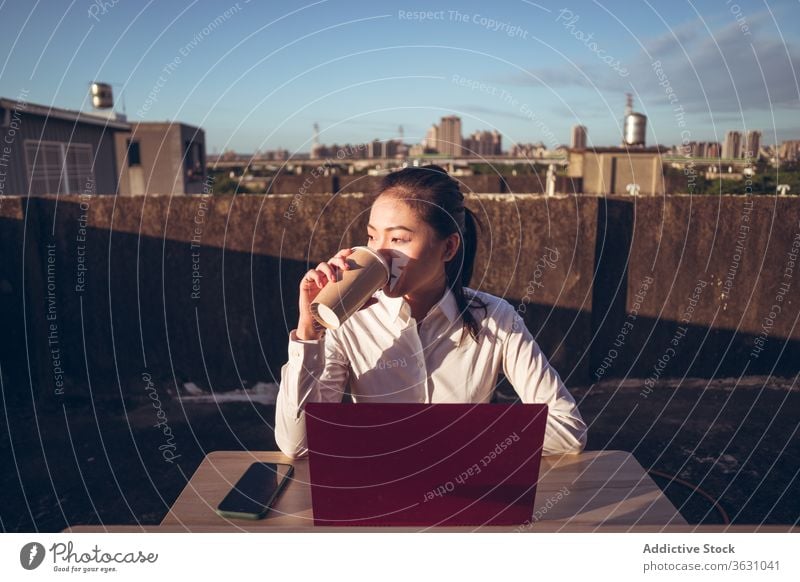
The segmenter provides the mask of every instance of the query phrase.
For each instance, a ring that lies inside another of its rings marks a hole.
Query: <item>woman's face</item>
[[[445,262],[455,255],[459,238],[457,234],[453,234],[444,240],[440,240],[433,229],[418,217],[407,204],[390,196],[379,196],[373,204],[370,213],[368,229],[368,247],[380,252],[397,266],[407,261],[401,272],[396,283],[392,280],[382,289],[388,297],[400,297],[443,288],[446,281],[444,268]]]

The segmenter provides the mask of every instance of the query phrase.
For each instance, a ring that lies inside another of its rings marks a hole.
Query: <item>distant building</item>
[[[381,158],[385,157],[384,150],[384,143],[377,138],[368,144],[367,153],[367,158],[373,159],[376,158]]]
[[[422,144],[413,144],[408,150],[408,155],[412,157],[420,157],[426,154],[426,147]]]
[[[311,152],[310,159],[348,160],[368,158],[371,150],[377,148],[382,150],[382,142],[376,140],[378,145],[373,147],[372,143],[345,144],[341,145],[334,143],[330,145],[318,144],[313,144]],[[300,158],[296,153],[293,158]],[[383,152],[375,150],[379,153]]]
[[[310,159],[322,159],[328,157],[327,153],[328,148],[320,143],[314,143],[311,148],[310,155]]]
[[[441,118],[437,140],[437,151],[441,154],[455,157],[463,155],[462,148],[461,119],[457,116],[446,116]]]
[[[476,156],[485,157],[502,155],[502,135],[496,130],[491,131],[485,130],[473,132],[469,137],[464,139],[462,145],[463,152],[462,155],[470,157]]]
[[[537,158],[544,157],[548,151],[547,146],[542,142],[537,142],[535,143],[516,143],[511,146],[509,153],[510,157],[517,158]]]
[[[704,142],[704,153],[703,157],[710,158],[720,158],[721,154],[721,145],[717,142]]]
[[[728,131],[726,134],[725,140],[722,147],[721,157],[724,159],[736,159],[740,157],[741,151],[741,133],[737,131]]]
[[[119,133],[115,135],[117,162],[120,168],[119,193],[135,195],[146,194],[201,194],[209,189],[205,184],[206,176],[205,132],[200,128],[180,123],[160,123],[142,122],[130,124],[130,133]]]
[[[585,149],[587,142],[587,130],[586,126],[580,125],[575,125],[572,127],[571,146],[572,149]]]
[[[115,136],[127,132],[130,125],[123,120],[9,99],[0,98],[0,195],[76,194],[81,193],[113,194],[117,192],[117,171],[114,142]]]
[[[423,150],[427,150],[438,151],[439,127],[434,123],[428,130],[422,144]]]
[[[787,161],[795,161],[800,160],[800,140],[789,140],[781,143],[778,149],[778,156],[780,160]]]
[[[398,156],[401,150],[402,142],[395,140],[388,140],[384,141],[376,139],[367,144],[366,153],[366,157],[369,159],[390,158],[394,158]]]
[[[468,157],[477,157],[481,155],[479,152],[481,148],[480,137],[480,132],[475,131],[470,135],[462,139],[462,150],[461,155]]]
[[[746,133],[744,147],[741,153],[741,158],[758,158],[760,153],[760,147],[761,131],[751,130]]]
[[[258,157],[259,159],[269,161],[285,161],[289,159],[290,155],[289,151],[285,149],[280,148],[273,150],[268,150],[261,153]]]
[[[703,142],[692,141],[679,146],[675,146],[675,153],[686,157],[699,159],[702,158],[719,158],[720,154],[720,146],[718,142]]]
[[[402,151],[404,149],[402,148],[403,144],[402,141],[392,139],[384,142],[384,158],[395,158],[399,156],[404,155]]]

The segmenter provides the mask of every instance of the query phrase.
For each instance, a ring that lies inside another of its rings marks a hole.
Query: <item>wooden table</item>
[[[161,523],[164,528],[193,531],[219,531],[227,529],[238,531],[376,531],[376,527],[314,527],[313,520],[307,458],[293,460],[278,452],[233,452],[221,451],[208,454]],[[686,522],[630,453],[619,451],[594,451],[581,454],[543,457],[534,510],[539,512],[540,519],[520,530],[525,531],[591,531],[612,526],[623,531],[645,526],[656,531],[665,526],[687,526]],[[260,461],[294,464],[294,475],[265,519],[256,521],[225,519],[216,514],[215,508],[251,463]],[[520,531],[519,527],[509,526],[469,527],[435,528],[436,531]],[[392,527],[379,529],[383,531],[420,531],[427,528]]]

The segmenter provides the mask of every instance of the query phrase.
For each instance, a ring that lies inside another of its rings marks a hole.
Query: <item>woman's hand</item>
[[[339,251],[329,261],[320,263],[317,267],[306,272],[301,281],[299,295],[299,310],[300,314],[296,335],[300,340],[313,339],[319,339],[322,335],[324,328],[312,315],[310,306],[321,290],[328,282],[340,280],[341,271],[350,269],[350,266],[345,259],[354,252],[352,248],[347,248]],[[370,299],[361,309],[365,308],[375,303],[376,299]]]

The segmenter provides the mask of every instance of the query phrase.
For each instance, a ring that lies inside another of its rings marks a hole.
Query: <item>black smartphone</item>
[[[216,510],[218,514],[224,517],[238,519],[261,519],[265,517],[274,501],[293,473],[293,466],[288,464],[257,462],[250,466],[218,506]]]

